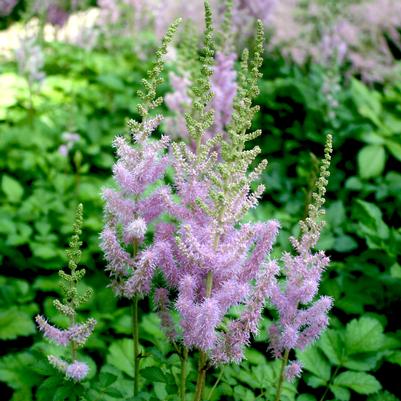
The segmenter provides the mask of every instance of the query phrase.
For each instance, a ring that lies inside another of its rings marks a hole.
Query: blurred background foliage
[[[13,57],[3,57],[0,66],[0,338],[0,392],[4,400],[50,400],[73,399],[85,391],[89,400],[129,399],[132,371],[132,343],[130,335],[129,303],[115,299],[110,289],[98,243],[102,222],[101,188],[109,184],[114,157],[111,143],[114,136],[124,132],[126,119],[135,116],[139,82],[152,60],[132,50],[132,42],[116,37],[116,52],[107,45],[87,49],[57,41],[43,42],[45,78],[39,90],[31,92]],[[305,374],[298,383],[285,385],[282,400],[315,401],[324,397],[328,400],[397,401],[401,395],[399,383],[393,378],[401,376],[401,150],[401,75],[389,81],[366,84],[356,75],[343,75],[334,119],[328,117],[327,100],[321,89],[328,71],[312,61],[300,65],[290,61],[278,51],[268,51],[265,56],[261,93],[257,100],[261,108],[254,125],[264,131],[257,141],[270,163],[263,179],[267,187],[262,203],[248,218],[263,220],[278,218],[283,226],[275,250],[289,249],[288,237],[297,232],[297,222],[302,218],[323,149],[326,132],[334,135],[334,155],[327,198],[327,224],[318,247],[327,251],[332,261],[322,283],[321,292],[335,298],[330,327],[317,344],[298,356],[304,364]],[[70,235],[75,207],[80,201],[85,207],[83,262],[88,268],[86,283],[95,289],[95,296],[83,312],[99,320],[96,333],[88,342],[90,362],[94,368],[90,389],[62,383],[46,364],[43,354],[51,346],[40,341],[32,318],[41,310],[56,323],[64,325],[50,301],[58,290],[57,270],[66,264],[65,248]],[[244,400],[269,399],[278,369],[266,350],[267,328],[270,316],[267,310],[261,331],[247,354],[246,364],[225,368],[219,385],[211,399]],[[174,399],[179,362],[160,333],[158,319],[148,301],[142,301],[141,339],[148,346],[150,355],[142,365],[143,388],[154,388],[152,399]],[[11,26],[24,7],[19,5],[11,15],[1,21],[1,28]],[[68,133],[78,134],[77,140],[68,143]],[[167,79],[160,94],[170,91]],[[166,70],[175,69],[171,62]]]

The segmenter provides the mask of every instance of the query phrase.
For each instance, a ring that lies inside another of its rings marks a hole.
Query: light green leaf
[[[378,351],[382,346],[384,339],[383,328],[378,320],[368,317],[361,317],[359,320],[355,319],[347,324],[345,334],[345,344],[347,352],[350,355],[354,354]]]
[[[336,238],[335,239],[335,243],[334,241],[333,249],[338,252],[349,252],[357,248],[358,244],[351,236],[347,235],[342,235]]]
[[[386,144],[387,148],[392,155],[399,161],[401,161],[401,144],[398,143],[393,141],[386,141]]]
[[[15,339],[19,336],[27,336],[35,333],[35,326],[31,316],[28,314],[19,310],[17,307],[12,307],[5,310],[0,310],[0,339],[5,340]]]
[[[390,353],[386,358],[389,362],[400,365],[401,367],[401,351],[394,351]]]
[[[316,346],[312,346],[303,351],[304,352],[297,351],[297,357],[300,361],[305,369],[309,371],[326,382],[330,379],[330,371],[331,373],[330,365],[325,357],[321,352]]]
[[[399,401],[399,398],[398,398],[389,392],[387,391],[380,391],[380,392],[373,395],[369,396],[367,401]]]
[[[9,354],[1,358],[0,359],[0,381],[7,383],[10,388],[17,389],[30,388],[38,384],[40,381],[39,376],[30,368],[37,362],[33,355],[27,352],[23,352],[16,354]]]
[[[346,388],[334,385],[332,385],[331,384],[330,389],[333,393],[338,401],[349,401],[351,396],[350,391]]]
[[[367,145],[359,151],[358,156],[358,160],[359,174],[361,178],[367,179],[376,177],[382,174],[385,166],[386,157],[384,147],[380,145]]]
[[[401,277],[401,266],[397,263],[396,263],[392,265],[390,269],[390,273],[393,278],[397,278],[400,279]]]
[[[129,376],[134,378],[134,368],[133,359],[134,361],[133,352],[133,340],[129,339],[116,340],[118,341],[113,342],[109,349],[109,352],[106,359],[108,363],[112,365]]]
[[[344,343],[340,332],[333,329],[329,329],[324,332],[319,341],[318,344],[320,348],[332,364],[337,366],[341,365],[344,349]]]
[[[327,208],[325,220],[333,227],[341,226],[344,222],[346,218],[346,214],[343,202],[341,201],[338,201],[331,203],[331,205]]]
[[[2,182],[1,186],[3,191],[6,195],[9,201],[12,202],[18,202],[20,201],[22,197],[24,192],[23,188],[19,182],[13,178],[7,175],[3,175]]]
[[[374,376],[362,372],[358,372],[346,371],[337,376],[334,381],[334,385],[350,388],[352,390],[360,394],[371,394],[376,392],[381,389],[381,385]]]
[[[353,217],[358,221],[363,233],[367,234],[373,237],[378,237],[382,239],[388,239],[390,232],[388,226],[384,222],[382,218],[382,212],[375,204],[358,199],[355,201],[355,205],[353,209]]]
[[[369,119],[378,126],[381,126],[381,122],[379,118],[382,112],[381,100],[381,96],[377,91],[371,90],[365,85],[361,82],[353,78],[351,85],[351,90],[352,96],[359,112],[362,116]]]
[[[381,357],[380,353],[377,352],[373,353],[369,353],[355,354],[349,357],[344,361],[343,366],[351,370],[364,371],[368,371],[374,369],[376,366],[378,361]]]
[[[316,401],[316,399],[313,395],[309,394],[303,394],[299,396],[298,396],[296,400],[297,401]]]

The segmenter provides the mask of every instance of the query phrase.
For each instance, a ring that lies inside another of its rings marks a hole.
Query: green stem
[[[181,358],[181,365],[180,386],[180,400],[182,401],[186,401],[186,384],[187,368],[188,352],[188,348],[184,346],[183,348],[183,352]]]
[[[287,366],[289,355],[289,350],[286,350],[284,354],[284,356],[282,360],[282,363],[280,371],[280,375],[278,381],[277,390],[276,395],[274,401],[279,401],[280,399],[282,388],[284,380],[285,367]]]
[[[200,355],[198,369],[198,374],[196,388],[195,395],[193,401],[201,401],[202,399],[204,389],[206,374],[206,367],[207,355],[204,351],[200,351]]]
[[[335,370],[333,375],[330,379],[326,387],[325,391],[322,396],[320,400],[320,401],[324,401],[325,397],[326,397],[329,390],[330,385],[332,384],[337,375],[340,368],[341,367],[337,366],[336,370]]]
[[[140,361],[139,346],[139,341],[138,318],[138,297],[139,296],[135,295],[133,301],[132,325],[133,335],[133,339],[134,361],[134,396],[138,395],[139,381],[139,365]]]
[[[133,299],[132,312],[132,329],[133,341],[134,363],[134,398],[138,394],[139,386],[140,350],[139,352],[139,330],[138,307],[138,302],[139,300],[138,295],[135,295]],[[133,245],[133,257],[135,260],[138,250],[138,244],[136,240],[134,240]]]
[[[221,379],[224,371],[224,365],[221,369],[220,373],[217,379],[209,393],[206,399],[206,401],[210,400],[211,397],[213,393]]]

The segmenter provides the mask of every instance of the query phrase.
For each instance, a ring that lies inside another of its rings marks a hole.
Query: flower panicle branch
[[[95,328],[96,320],[92,318],[88,318],[84,323],[77,323],[77,309],[91,298],[93,292],[91,288],[87,288],[82,294],[78,291],[78,285],[85,275],[85,268],[79,269],[78,267],[81,257],[81,248],[82,244],[80,237],[82,233],[83,217],[83,207],[80,203],[77,208],[72,237],[66,252],[68,260],[68,272],[60,269],[59,274],[61,280],[60,285],[63,295],[62,300],[56,299],[53,302],[56,309],[62,314],[69,318],[69,327],[66,329],[59,329],[52,325],[42,315],[37,315],[35,319],[39,329],[46,338],[59,345],[65,347],[70,347],[70,353],[69,362],[59,357],[52,355],[48,356],[49,363],[59,371],[65,375],[66,379],[72,380],[78,382],[84,380],[89,372],[89,368],[87,364],[77,359],[77,352],[78,348],[83,347]]]

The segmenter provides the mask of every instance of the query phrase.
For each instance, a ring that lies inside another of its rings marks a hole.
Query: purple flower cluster
[[[268,299],[277,310],[280,318],[270,326],[271,348],[277,359],[296,347],[302,349],[317,338],[328,322],[327,314],[332,302],[327,296],[316,299],[321,275],[329,260],[323,252],[313,253],[322,227],[320,222],[331,149],[330,139],[313,203],[309,208],[309,216],[301,224],[302,237],[291,240],[297,255],[284,254],[280,261],[271,258],[271,251],[279,230],[279,223],[274,220],[256,223],[244,223],[243,218],[258,202],[264,191],[264,185],[254,186],[268,163],[264,160],[251,168],[260,151],[258,147],[248,149],[246,143],[260,135],[259,131],[247,133],[257,107],[252,106],[252,101],[259,93],[257,84],[260,77],[264,39],[262,24],[258,23],[255,53],[252,58],[244,51],[238,74],[234,69],[235,55],[214,51],[210,10],[206,6],[206,26],[204,55],[200,63],[201,75],[191,74],[192,84],[185,78],[173,77],[176,92],[165,99],[171,108],[181,116],[180,125],[186,124],[186,141],[170,144],[165,135],[158,141],[151,141],[150,136],[162,120],[161,116],[149,117],[147,108],[141,105],[139,111],[144,118],[142,123],[133,122],[133,146],[120,136],[114,141],[118,158],[112,173],[118,189],[107,189],[102,193],[106,203],[105,226],[100,238],[116,293],[131,298],[136,294],[149,294],[155,269],[160,269],[172,294],[178,294],[174,300],[169,300],[170,291],[164,288],[155,289],[155,302],[167,337],[174,342],[181,339],[185,347],[201,350],[200,372],[205,368],[205,358],[215,364],[239,362],[244,358],[244,349],[257,332],[263,309]],[[164,176],[167,166],[171,166],[174,173],[174,185],[170,187],[156,183]],[[301,366],[296,360],[287,365],[286,375],[291,380],[300,374]],[[153,242],[147,247],[142,244],[149,224],[155,224]],[[177,327],[168,312],[171,305],[180,313]],[[229,318],[229,312],[238,305],[238,318]],[[168,222],[155,220],[164,213],[171,218]],[[144,85],[156,93],[150,82],[145,79]],[[160,104],[149,97],[147,105]]]
[[[321,168],[316,191],[313,195],[313,202],[309,206],[309,213],[307,218],[300,223],[302,233],[300,239],[291,238],[291,242],[296,252],[296,256],[285,252],[282,258],[284,267],[283,272],[285,279],[283,283],[276,282],[273,286],[271,296],[271,302],[278,312],[279,318],[277,322],[272,324],[269,329],[270,339],[270,348],[275,358],[280,358],[293,349],[303,349],[318,338],[328,324],[328,318],[327,314],[332,305],[332,298],[324,295],[316,299],[322,273],[329,262],[329,258],[321,251],[313,254],[313,249],[318,242],[323,223],[320,219],[324,212],[322,208],[325,201],[325,192],[332,149],[331,136],[328,136],[325,151],[325,156]],[[295,364],[288,367],[289,371],[288,376],[296,376]]]
[[[78,382],[82,381],[89,373],[89,368],[87,364],[79,361],[75,361],[70,364],[67,363],[62,359],[53,355],[49,355],[48,360],[51,365],[60,372],[65,374],[66,378],[73,381]]]
[[[90,317],[85,323],[79,324],[75,324],[69,328],[64,330],[59,329],[49,324],[43,316],[39,315],[35,319],[39,329],[45,337],[59,345],[65,347],[72,344],[75,347],[79,347],[84,345],[89,337],[92,333],[96,324],[96,320]],[[74,360],[70,363],[68,363],[62,359],[54,356],[55,355],[49,355],[48,360],[56,369],[65,374],[66,378],[76,381],[80,381],[84,379],[88,373],[89,369],[86,363]]]
[[[213,69],[213,74],[211,78],[211,88],[214,95],[211,103],[211,107],[214,112],[214,124],[213,128],[214,134],[210,135],[213,136],[218,133],[223,133],[228,124],[230,123],[233,110],[233,102],[237,91],[236,76],[234,65],[236,58],[236,53],[231,53],[227,54],[223,52],[216,52],[216,58],[215,65]]]
[[[149,136],[157,127],[162,120],[161,115],[147,120],[134,135],[135,146],[131,146],[127,140],[122,137],[117,137],[114,142],[118,158],[113,168],[113,175],[118,189],[104,189],[103,196],[106,203],[105,212],[106,223],[101,235],[101,245],[108,263],[107,268],[112,279],[112,287],[118,295],[125,296],[130,298],[137,293],[148,293],[155,266],[152,253],[144,249],[136,253],[133,259],[127,249],[133,246],[136,250],[142,244],[148,225],[164,211],[163,206],[164,199],[168,193],[167,187],[161,186],[149,194],[149,188],[164,176],[169,157],[163,154],[169,143],[169,139],[165,135],[158,141],[151,140]]]
[[[67,250],[68,266],[70,274],[61,269],[58,274],[62,280],[60,287],[64,295],[62,301],[57,299],[53,301],[55,308],[62,314],[69,318],[69,327],[66,329],[59,329],[48,323],[46,319],[41,315],[37,315],[35,320],[39,330],[43,333],[44,337],[63,347],[69,347],[71,353],[69,362],[63,359],[53,355],[48,355],[48,360],[51,365],[59,371],[64,374],[66,379],[77,381],[81,381],[87,376],[89,369],[87,364],[77,360],[77,352],[78,348],[83,346],[93,331],[97,322],[92,318],[87,319],[84,323],[76,323],[76,309],[90,298],[93,292],[89,287],[84,293],[79,294],[77,288],[77,284],[83,277],[85,273],[85,269],[78,269],[78,263],[80,262],[81,254],[80,246],[82,245],[80,238],[83,221],[83,207],[81,203],[77,209],[75,221],[73,228],[73,234]]]

